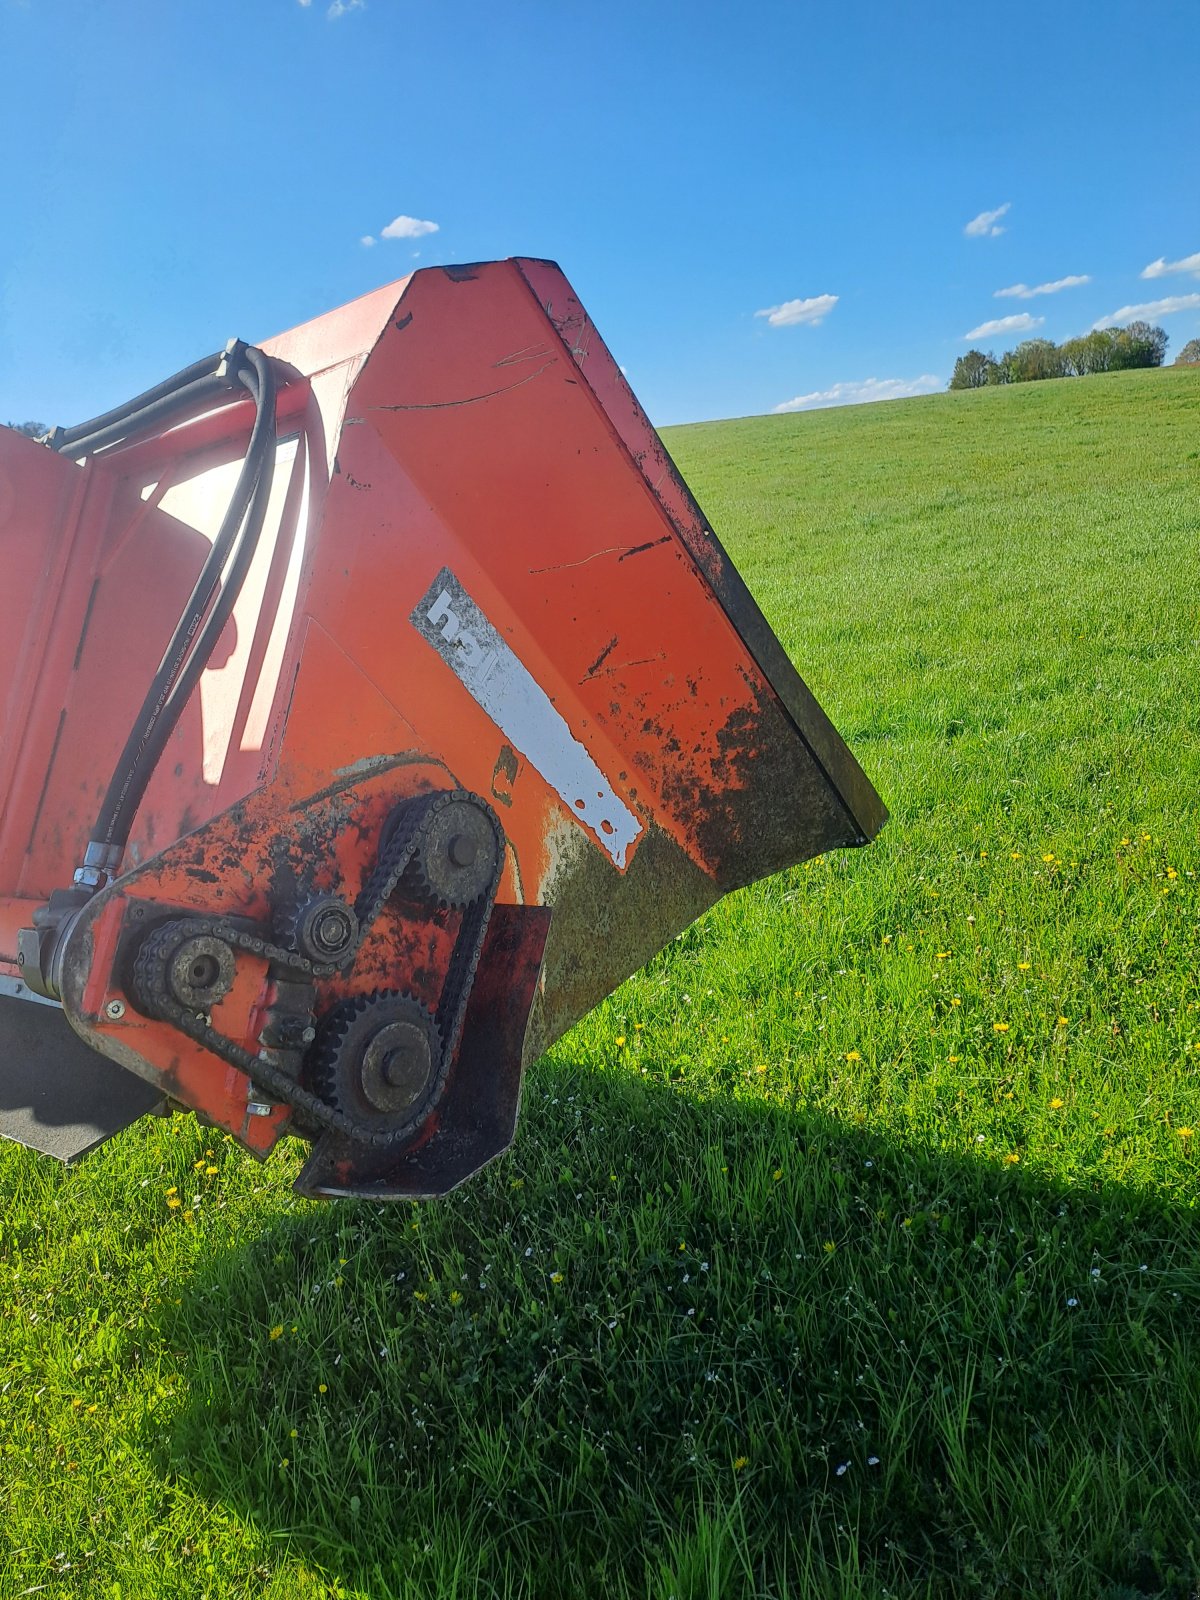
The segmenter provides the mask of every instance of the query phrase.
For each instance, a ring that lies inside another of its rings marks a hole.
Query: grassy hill
[[[672,430],[666,441],[789,650],[893,813],[877,844],[802,867],[723,902],[556,1048],[532,1073],[515,1151],[460,1194],[424,1208],[311,1207],[288,1194],[293,1156],[260,1167],[186,1117],[131,1130],[70,1175],[11,1147],[0,1149],[0,1591],[164,1600],[169,1596],[843,1596],[1193,1596],[1200,1581],[1200,985],[1200,744],[1197,733],[1200,370],[1074,380]]]

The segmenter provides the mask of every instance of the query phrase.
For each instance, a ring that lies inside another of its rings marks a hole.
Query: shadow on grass
[[[687,1091],[617,1071],[576,1070],[559,1057],[533,1070],[515,1151],[456,1195],[428,1207],[305,1206],[234,1250],[211,1257],[182,1295],[166,1334],[179,1356],[186,1399],[160,1464],[287,1541],[297,1556],[372,1599],[395,1595],[885,1595],[1191,1596],[1198,1577],[1196,1506],[1200,1504],[1197,1216],[1115,1188],[1065,1191],[993,1162],[905,1149],[801,1108]]]

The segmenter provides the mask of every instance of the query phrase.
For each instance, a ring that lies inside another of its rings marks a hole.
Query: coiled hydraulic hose
[[[182,420],[247,391],[256,403],[256,414],[243,464],[221,526],[161,660],[109,782],[75,883],[95,889],[117,869],[137,810],[160,757],[236,603],[262,532],[273,479],[276,439],[276,384],[270,360],[259,350],[233,340],[225,351],[194,364],[116,409],[71,429],[51,431],[45,442],[62,454],[75,458],[120,446],[152,428]]]

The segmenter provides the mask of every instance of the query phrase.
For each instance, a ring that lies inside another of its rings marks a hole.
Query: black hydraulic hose
[[[59,431],[52,435],[54,446],[58,449],[97,432],[144,409],[164,396],[174,393],[197,379],[216,373],[220,367],[224,352],[215,353],[194,363],[119,406],[88,421]]]
[[[76,880],[93,883],[116,869],[150,777],[234,607],[261,534],[272,485],[276,437],[276,385],[270,361],[261,351],[247,346],[241,350],[235,378],[256,400],[256,416],[242,469],[227,512],[116,765],[97,818],[84,863],[89,875]],[[143,427],[146,415],[159,414],[160,396],[119,425],[124,430]],[[214,595],[225,567],[229,567],[214,604]],[[179,394],[200,387],[192,379]],[[87,442],[94,449],[95,434]],[[228,391],[229,379],[221,380]]]
[[[227,396],[230,389],[229,379],[215,372],[211,372],[133,412],[128,413],[102,428],[78,436],[71,442],[56,442],[58,453],[73,459],[93,454],[105,446],[168,421],[177,414],[196,413],[207,400],[215,402]]]

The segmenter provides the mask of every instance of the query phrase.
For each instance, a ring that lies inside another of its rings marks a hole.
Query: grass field
[[[721,903],[533,1069],[515,1149],[461,1193],[418,1209],[298,1203],[288,1191],[295,1153],[261,1167],[184,1116],[131,1129],[72,1173],[7,1146],[0,1153],[0,1593],[161,1600],[171,1597],[624,1596],[675,1600],[873,1596],[1188,1597],[1200,1591],[1200,746],[1197,729],[1200,372],[1166,370],[672,430],[667,442],[799,667],[889,804],[892,820],[875,845],[796,869]]]

